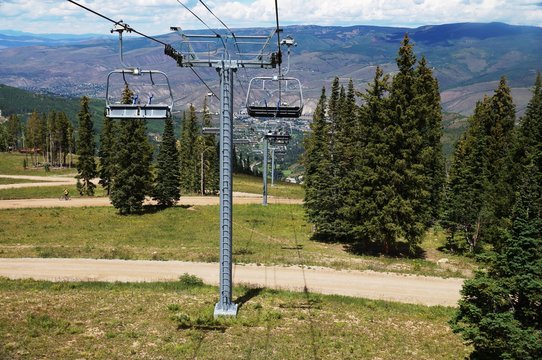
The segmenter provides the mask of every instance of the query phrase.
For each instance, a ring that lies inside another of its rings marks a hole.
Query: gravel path
[[[106,206],[112,206],[108,197],[93,197],[91,198],[73,198],[68,201],[60,200],[55,198],[49,199],[30,199],[8,200],[0,200],[0,209],[33,208],[71,207],[83,207]],[[178,204],[188,206],[215,205],[219,204],[219,196],[182,196]],[[261,204],[262,200],[261,195],[238,193],[234,193],[233,200],[234,204]],[[268,203],[273,204],[302,204],[302,200],[298,199],[291,199],[268,197]],[[153,202],[149,200],[145,204],[152,204]]]
[[[368,271],[340,271],[321,267],[234,265],[234,284],[244,283],[254,286],[297,291],[307,291],[325,294],[333,294],[426,305],[456,306],[460,296],[459,292],[463,283],[463,279],[450,278],[446,279],[433,277],[406,275]],[[76,259],[50,259],[34,258],[12,259],[0,259],[0,275],[12,279],[31,278],[39,280],[62,281],[113,281],[132,282],[177,280],[184,273],[196,275],[209,284],[218,285],[219,270],[218,263],[201,263],[174,261],[112,260]]]

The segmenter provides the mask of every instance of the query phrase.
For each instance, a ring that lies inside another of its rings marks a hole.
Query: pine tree
[[[416,70],[417,79],[416,86],[417,96],[416,100],[417,112],[417,116],[419,120],[418,127],[422,137],[422,149],[419,155],[419,162],[423,167],[424,175],[427,180],[428,189],[430,196],[427,200],[430,213],[430,223],[434,223],[440,216],[442,201],[444,193],[445,175],[445,162],[442,150],[441,139],[443,134],[442,127],[442,115],[440,94],[438,82],[433,75],[432,71],[427,65],[426,57],[422,57]]]
[[[532,163],[524,169],[520,189],[512,215],[513,221],[510,235],[505,240],[496,259],[487,270],[478,272],[474,279],[466,281],[461,292],[462,298],[459,303],[459,308],[451,323],[453,330],[462,334],[463,338],[475,348],[471,358],[482,359],[542,359],[542,207],[542,194],[540,185],[534,181],[538,169]]]
[[[199,192],[200,188],[200,184],[199,180],[200,174],[200,167],[198,166],[200,163],[200,153],[198,153],[197,144],[198,132],[196,112],[194,106],[190,105],[188,114],[185,113],[183,120],[180,140],[181,186],[182,191],[193,193]]]
[[[356,190],[357,185],[352,175],[355,170],[355,157],[360,148],[356,147],[356,140],[357,120],[356,116],[357,108],[355,98],[355,92],[352,80],[349,80],[347,92],[342,86],[340,91],[338,111],[336,118],[336,130],[334,138],[334,157],[332,163],[334,167],[335,199],[335,203],[336,213],[334,226],[336,239],[343,239],[347,241],[354,240],[351,236],[352,228],[354,224],[348,217],[349,212],[348,207],[352,196],[352,192]]]
[[[449,247],[453,250],[463,250],[466,246],[470,252],[479,251],[481,244],[481,234],[484,223],[485,206],[484,196],[487,186],[487,176],[484,161],[484,153],[486,145],[486,138],[484,134],[483,122],[490,112],[490,99],[486,97],[485,99],[477,103],[474,114],[469,120],[467,129],[456,145],[450,170],[446,191],[445,210],[443,215],[442,224],[449,232]]]
[[[377,67],[373,81],[363,95],[364,103],[360,109],[358,116],[358,125],[355,137],[356,143],[359,150],[354,159],[355,165],[355,171],[351,174],[352,180],[357,185],[350,195],[351,202],[348,210],[351,221],[354,225],[353,232],[358,248],[365,249],[376,247],[386,254],[399,235],[400,231],[395,222],[395,204],[393,200],[396,195],[393,173],[389,171],[394,162],[391,145],[394,132],[394,125],[388,116],[389,100],[385,95],[389,90],[389,77],[384,75],[381,68]]]
[[[110,195],[111,202],[121,215],[125,215],[135,213],[142,211],[145,197],[150,194],[152,187],[152,176],[150,170],[152,158],[152,150],[148,142],[146,134],[146,124],[145,120],[139,119],[125,119],[120,122],[118,126],[118,135],[113,145],[114,153],[113,159],[114,163],[112,183]],[[123,103],[131,103],[133,92],[126,86],[123,92]]]
[[[97,175],[96,164],[94,159],[95,153],[95,148],[92,118],[89,109],[89,100],[87,97],[83,97],[81,101],[81,110],[78,115],[79,123],[79,129],[77,146],[78,162],[77,167],[78,173],[76,177],[81,184],[80,191],[81,195],[93,196],[95,186],[91,180]]]
[[[519,174],[512,159],[517,150],[514,131],[515,109],[507,82],[503,77],[493,96],[478,103],[466,133],[466,140],[461,144],[464,148],[455,152],[464,159],[454,160],[448,186],[444,224],[451,232],[452,243],[457,243],[454,238],[456,228],[463,228],[463,237],[469,245],[471,251],[479,250],[482,243],[493,244],[496,250],[501,246],[510,224],[509,211],[514,201],[514,174]]]
[[[68,135],[71,124],[67,116],[64,112],[57,113],[56,124],[55,141],[57,145],[58,153],[58,162],[60,166],[65,166],[68,153],[69,145],[69,140]]]
[[[304,203],[308,219],[315,227],[315,237],[325,240],[333,239],[335,232],[333,226],[336,216],[334,200],[335,184],[333,184],[333,177],[330,151],[330,126],[327,122],[326,115],[326,100],[325,88],[323,88],[320,98],[313,116],[313,121],[311,125],[312,132],[310,136],[306,139],[304,161],[305,169],[305,199]]]
[[[100,164],[99,177],[100,177],[99,184],[105,189],[108,196],[110,195],[115,166],[114,160],[115,154],[115,125],[114,120],[107,117],[105,117],[101,134],[100,135],[100,147],[98,152]]]
[[[538,170],[536,175],[536,180],[542,187],[542,74],[538,72],[533,90],[533,95],[527,107],[525,114],[521,119],[518,134],[516,154],[515,158],[516,162],[524,166],[533,161]],[[522,171],[522,167],[512,175],[517,178]]]
[[[399,229],[398,236],[406,239],[412,251],[416,247],[426,229],[430,217],[431,209],[429,205],[430,193],[424,167],[420,159],[424,145],[424,138],[420,128],[425,120],[419,117],[419,107],[416,100],[419,95],[417,91],[418,79],[415,68],[416,60],[410,40],[406,34],[399,50],[397,61],[399,72],[393,79],[390,94],[390,117],[391,123],[389,129],[391,136],[390,141],[393,163],[390,171],[394,194],[391,203],[396,212],[391,217],[395,228]]]
[[[504,241],[503,236],[510,223],[509,210],[514,205],[514,191],[513,184],[515,180],[509,176],[513,171],[512,156],[514,144],[515,106],[513,102],[510,89],[503,76],[491,99],[491,115],[484,124],[487,138],[486,149],[484,158],[486,169],[488,187],[485,193],[485,200],[487,212],[486,221],[486,229],[483,234],[485,241],[499,247],[501,242]]]
[[[26,129],[27,146],[33,149],[31,156],[32,165],[36,167],[38,162],[37,155],[37,149],[41,146],[40,137],[40,124],[41,120],[37,112],[35,110],[30,116],[27,122]]]
[[[7,125],[7,138],[8,148],[11,148],[11,150],[17,150],[19,147],[19,138],[21,134],[21,120],[17,115],[13,114],[8,117]]]
[[[179,154],[176,145],[172,119],[169,116],[165,121],[164,131],[157,158],[157,175],[155,181],[153,192],[153,198],[162,206],[172,206],[180,199],[180,179]]]

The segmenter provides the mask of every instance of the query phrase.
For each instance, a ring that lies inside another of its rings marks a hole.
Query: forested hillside
[[[4,116],[8,116],[14,114],[20,115],[24,118],[28,117],[33,111],[40,113],[48,113],[52,111],[60,112],[64,112],[73,123],[75,121],[77,114],[80,110],[80,99],[76,98],[68,98],[43,94],[38,94],[1,84],[0,85],[0,108]],[[97,118],[103,116],[104,100],[92,99],[90,105],[93,116]]]

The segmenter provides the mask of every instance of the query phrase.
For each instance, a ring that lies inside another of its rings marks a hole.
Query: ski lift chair
[[[283,77],[275,76],[273,77],[258,77],[252,78],[249,84],[246,101],[246,107],[248,115],[257,118],[299,118],[303,110],[303,97],[301,84],[299,79],[291,77]]]
[[[173,96],[168,78],[166,74],[160,71],[154,70],[142,70],[135,68],[133,69],[124,69],[111,71],[107,77],[106,100],[106,117],[114,119],[147,119],[164,120],[171,116],[173,105]],[[130,83],[126,79],[126,75],[132,76],[142,80],[148,74],[150,82],[143,85],[151,92],[146,99],[140,99],[140,93],[132,98],[132,103],[126,104],[121,102],[123,101],[118,89],[115,95],[119,101],[113,101],[112,96],[113,88],[112,77],[117,77],[116,73],[122,75],[123,85],[128,85],[130,88]],[[166,93],[164,99],[154,100],[155,94],[161,91]],[[154,77],[163,78],[164,83],[156,83]]]

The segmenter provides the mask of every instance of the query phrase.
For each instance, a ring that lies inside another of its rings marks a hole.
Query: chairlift
[[[302,113],[304,104],[301,83],[298,78],[279,76],[271,77],[256,77],[251,79],[249,83],[246,100],[246,107],[248,115],[257,118],[299,118]]]
[[[142,70],[137,67],[131,67],[124,62],[123,45],[123,31],[132,32],[131,27],[121,21],[116,23],[111,32],[117,32],[119,36],[119,50],[120,62],[124,68],[111,71],[107,76],[106,93],[106,103],[105,116],[114,119],[151,119],[164,120],[171,116],[174,101],[172,92],[168,77],[164,72],[156,70]],[[126,88],[133,92],[133,97],[128,102],[123,95]]]
[[[106,117],[116,119],[151,119],[164,120],[171,116],[174,101],[168,77],[164,72],[153,70],[142,70],[134,68],[135,69],[123,69],[111,71],[107,77],[106,100]],[[123,91],[126,86],[134,93],[130,104],[123,103]],[[138,81],[127,81],[128,76]],[[157,82],[157,77],[162,82]]]

